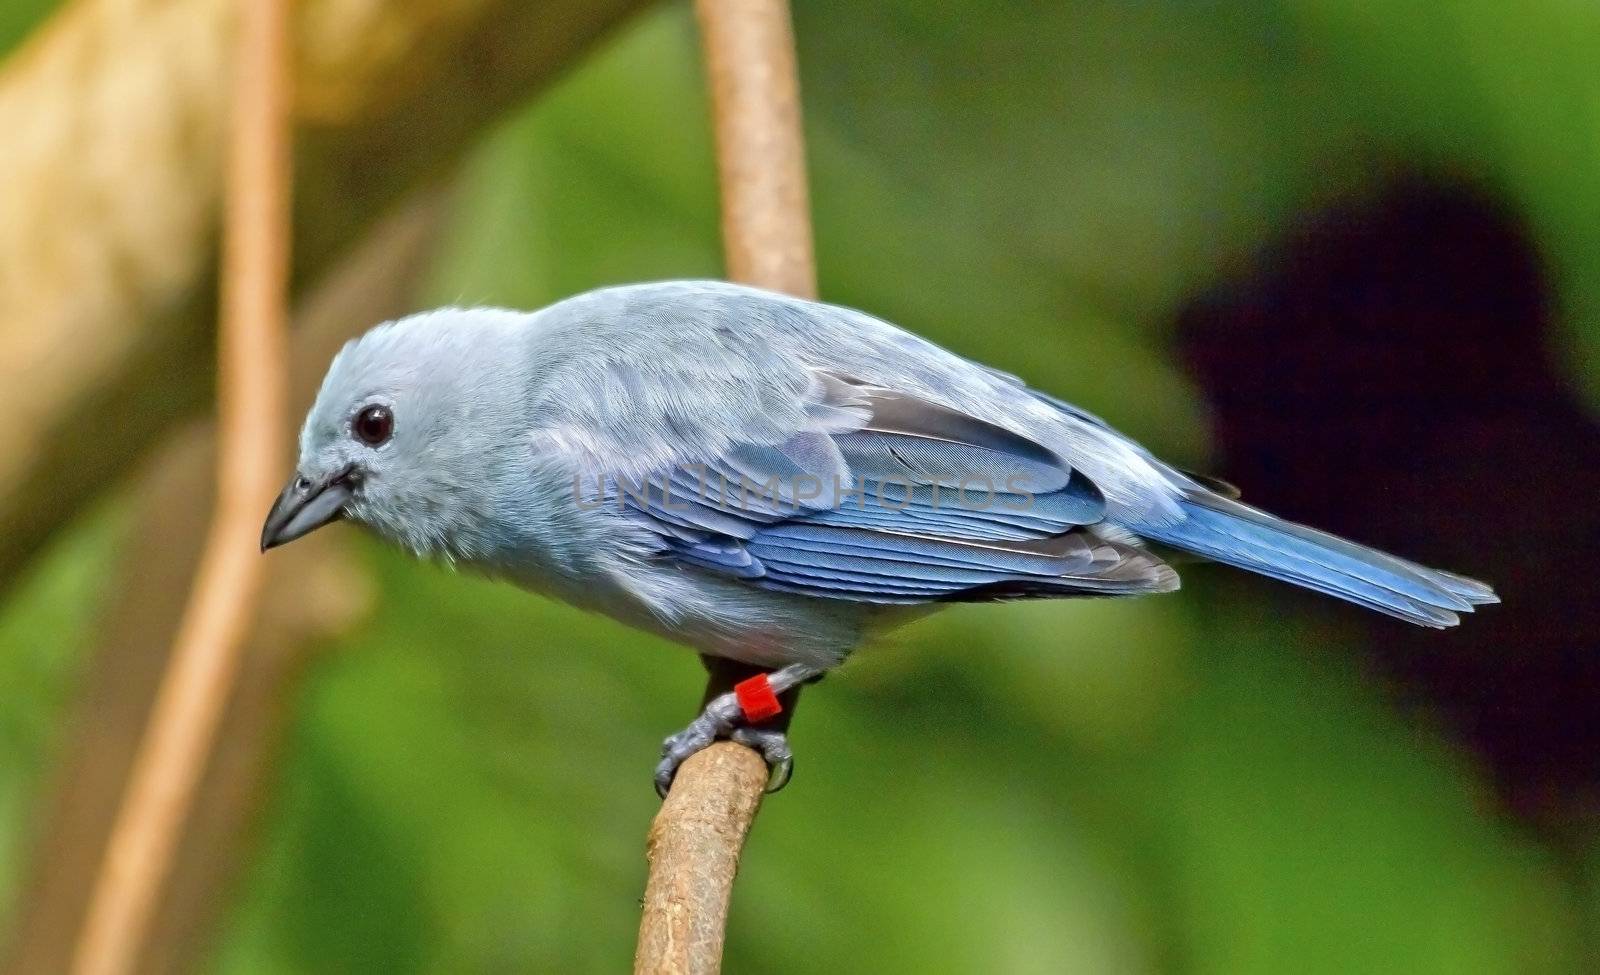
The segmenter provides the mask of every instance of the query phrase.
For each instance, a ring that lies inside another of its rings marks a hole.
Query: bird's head
[[[511,345],[518,336],[519,313],[480,309],[444,309],[383,324],[347,344],[334,360],[301,430],[296,470],[266,519],[261,540],[263,550],[285,544],[342,517],[361,523],[420,554],[455,555],[478,532],[487,488],[500,459],[517,449],[518,373]]]

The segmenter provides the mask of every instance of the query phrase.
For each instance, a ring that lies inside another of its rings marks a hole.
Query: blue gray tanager
[[[381,325],[345,346],[333,362],[300,434],[298,470],[265,521],[262,548],[283,544],[339,517],[354,520],[419,555],[471,567],[767,673],[763,693],[784,693],[834,667],[871,633],[952,602],[1157,593],[1178,589],[1179,578],[1160,553],[1176,549],[1306,587],[1423,626],[1442,628],[1496,595],[1480,582],[1390,556],[1246,506],[1225,484],[1169,466],[1095,416],[863,312],[725,283],[698,280],[606,288],[531,313],[481,308],[436,310]],[[791,762],[783,730],[755,722],[748,700],[729,692],[711,698],[698,719],[666,741],[655,781],[665,791],[682,760],[724,735],[759,748],[781,782]]]

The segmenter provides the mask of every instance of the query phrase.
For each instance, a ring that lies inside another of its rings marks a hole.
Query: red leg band
[[[765,674],[758,674],[734,685],[733,689],[747,723],[755,724],[782,713],[782,707]]]

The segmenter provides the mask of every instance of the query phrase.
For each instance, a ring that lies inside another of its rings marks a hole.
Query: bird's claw
[[[732,740],[760,753],[768,766],[769,776],[765,792],[771,794],[783,789],[792,777],[794,759],[787,737],[788,719],[792,711],[776,720],[753,726],[745,723],[745,712],[736,692],[726,692],[711,698],[698,717],[684,729],[664,740],[661,759],[655,770],[654,783],[658,795],[665,799],[682,763],[720,738]],[[812,664],[792,663],[767,675],[768,687],[774,693],[796,692],[799,685],[820,679],[823,671]],[[713,687],[717,684],[715,665],[707,664],[713,671]],[[792,695],[785,707],[792,709],[795,700]]]
[[[659,796],[664,799],[669,791],[678,769],[688,758],[707,747],[719,738],[727,736],[733,730],[733,716],[720,714],[716,707],[718,701],[714,700],[687,727],[663,740],[662,757],[655,770],[654,779],[655,788]]]
[[[777,728],[743,726],[732,729],[730,740],[750,748],[762,755],[768,767],[769,777],[764,791],[768,794],[776,793],[787,785],[793,774],[794,758],[785,731]]]
[[[752,727],[738,724],[740,714],[736,697],[730,693],[715,699],[683,730],[665,739],[662,748],[662,757],[655,768],[654,783],[658,796],[665,798],[682,763],[717,740],[726,739],[746,746],[762,755],[769,768],[769,778],[765,791],[770,794],[781,790],[792,776],[793,756],[785,731],[777,728]]]

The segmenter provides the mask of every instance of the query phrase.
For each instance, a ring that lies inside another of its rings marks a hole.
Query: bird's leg
[[[775,792],[786,784],[792,772],[793,760],[786,733],[803,684],[821,678],[822,669],[802,664],[791,664],[772,672],[722,658],[702,657],[709,674],[707,688],[700,713],[685,729],[665,739],[654,779],[657,791],[664,799],[682,762],[720,738],[730,739],[758,751],[767,762],[770,772],[767,792]],[[755,724],[749,724],[734,686],[762,673],[782,708],[778,713]]]

